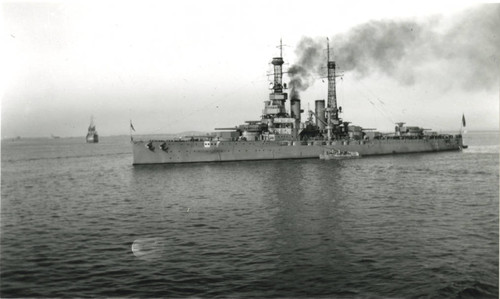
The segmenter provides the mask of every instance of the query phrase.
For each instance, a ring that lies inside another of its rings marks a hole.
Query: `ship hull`
[[[463,147],[461,136],[453,138],[427,139],[395,139],[360,141],[356,140],[346,141],[334,141],[330,142],[322,141],[297,142],[287,141],[276,142],[270,141],[213,141],[209,143],[201,141],[166,141],[162,140],[150,141],[133,141],[133,165],[148,164],[162,164],[208,162],[239,161],[264,160],[319,158],[320,154],[329,149],[357,152],[362,156],[430,152],[448,151],[459,150]]]
[[[98,135],[88,135],[86,138],[86,142],[89,143],[98,143],[99,139],[98,140]]]

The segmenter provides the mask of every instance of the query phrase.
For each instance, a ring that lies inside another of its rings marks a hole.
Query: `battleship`
[[[301,101],[292,91],[288,110],[286,106],[288,98],[287,85],[283,80],[283,66],[284,62],[281,43],[279,57],[274,57],[271,62],[273,70],[270,98],[264,101],[264,107],[260,120],[247,121],[235,127],[215,128],[214,133],[198,136],[188,136],[183,138],[163,140],[134,140],[131,135],[134,165],[153,164],[264,160],[287,159],[318,159],[327,151],[344,152],[355,152],[363,156],[431,152],[456,151],[464,148],[461,134],[441,134],[416,126],[406,126],[404,122],[396,123],[394,132],[384,133],[372,129],[354,125],[340,117],[343,107],[337,107],[336,80],[337,76],[336,63],[330,56],[330,49],[327,41],[327,54],[326,65],[328,86],[327,93],[327,100],[316,100],[314,110],[307,111],[308,117],[302,122],[301,115],[304,111],[301,107]]]

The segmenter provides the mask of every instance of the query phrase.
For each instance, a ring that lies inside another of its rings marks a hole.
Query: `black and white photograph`
[[[395,1],[257,0],[118,1],[6,0],[0,2],[1,188],[0,223],[0,298],[499,298],[500,74],[500,2]]]

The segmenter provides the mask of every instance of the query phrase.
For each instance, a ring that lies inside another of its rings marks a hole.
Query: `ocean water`
[[[434,298],[499,297],[499,132],[469,132],[465,140],[470,147],[462,152],[382,156],[340,161],[298,160],[186,164],[180,165],[133,166],[129,137],[103,137],[100,144],[86,144],[82,138],[3,140],[1,147],[1,253],[0,297],[247,297],[410,298],[417,297]]]

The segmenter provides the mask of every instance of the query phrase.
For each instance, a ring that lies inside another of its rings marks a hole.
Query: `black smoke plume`
[[[291,96],[292,99],[299,98],[298,93],[307,89],[310,85],[314,83],[314,76],[320,71],[322,64],[322,57],[323,48],[321,43],[310,38],[303,38],[297,47],[296,52],[298,55],[298,61],[288,69],[288,74],[290,78]]]
[[[345,72],[352,72],[360,78],[379,73],[394,79],[404,85],[411,85],[427,77],[445,88],[458,85],[465,90],[489,90],[500,87],[500,4],[485,4],[463,11],[447,23],[443,19],[435,18],[420,22],[410,20],[404,21],[372,21],[355,27],[346,33],[335,36],[329,41],[334,50],[334,58],[339,69]],[[308,38],[301,39],[296,50],[299,60],[288,70],[291,78],[292,97],[294,92],[306,90],[312,83],[314,77],[322,76],[325,71],[322,67],[326,65],[326,38]]]

